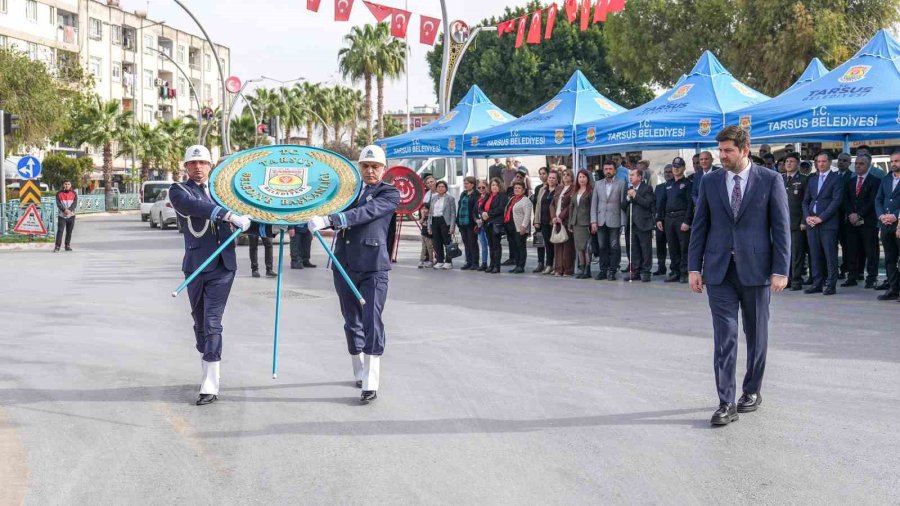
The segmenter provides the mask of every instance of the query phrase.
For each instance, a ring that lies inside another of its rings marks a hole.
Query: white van
[[[162,190],[166,190],[174,183],[171,181],[146,181],[142,183],[140,194],[140,213],[142,222],[148,222],[150,215],[150,209],[159,197]]]
[[[482,179],[487,178],[488,168],[493,162],[493,158],[482,158],[467,158],[466,168],[461,158],[401,158],[388,160],[388,167],[401,166],[409,167],[421,176],[423,174],[431,174],[438,180],[443,180],[447,182],[449,192],[455,197],[459,196],[463,188],[463,180],[465,176],[476,176]],[[523,157],[511,157],[519,160],[528,168],[533,187],[539,184],[538,167],[547,165],[545,156],[525,156]],[[498,157],[503,161],[507,157]]]

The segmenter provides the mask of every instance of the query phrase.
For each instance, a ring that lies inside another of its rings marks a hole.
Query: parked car
[[[155,228],[160,227],[164,230],[168,229],[170,225],[177,225],[177,216],[175,211],[168,198],[168,189],[164,189],[159,192],[155,202],[152,205],[149,211],[149,218],[150,228]]]
[[[140,196],[140,212],[142,221],[148,221],[150,214],[150,209],[158,198],[161,191],[166,190],[171,186],[172,182],[170,181],[146,181],[141,185]]]

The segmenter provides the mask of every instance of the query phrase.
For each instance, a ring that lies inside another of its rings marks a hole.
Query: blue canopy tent
[[[727,113],[770,98],[737,81],[710,51],[705,51],[691,71],[670,90],[651,101],[624,113],[600,120],[593,120],[577,124],[576,148],[585,152],[593,153],[682,148],[698,148],[716,145],[715,134],[726,125],[725,117]]]
[[[464,150],[467,156],[477,155],[488,156],[498,154],[574,154],[575,125],[581,122],[603,118],[624,112],[626,109],[608,99],[596,90],[580,70],[576,70],[568,81],[554,97],[537,109],[511,122],[482,131],[465,135]]]
[[[782,94],[813,81],[828,73],[828,70],[816,56],[810,62],[805,70],[797,80],[790,87],[785,90]]]
[[[387,158],[462,157],[463,134],[482,130],[511,121],[514,117],[493,104],[477,85],[473,85],[456,107],[434,122],[407,133],[376,141],[385,150]]]
[[[900,138],[900,62],[900,44],[885,30],[881,30],[849,60],[818,79],[793,88],[765,103],[739,110],[729,115],[729,121],[750,130],[753,141],[816,142],[844,142],[846,148],[850,141]]]

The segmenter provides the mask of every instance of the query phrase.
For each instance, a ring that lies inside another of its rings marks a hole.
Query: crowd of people
[[[448,193],[447,184],[426,173],[424,180],[428,191],[421,214],[422,246],[419,268],[453,269],[453,257],[462,257],[460,270],[498,274],[504,266],[513,274],[525,273],[530,248],[535,249],[537,263],[530,273],[561,277],[615,281],[622,272],[629,281],[650,282],[655,275],[670,283],[688,283],[687,256],[694,210],[704,175],[717,168],[712,153],[705,151],[693,156],[693,174],[686,175],[686,161],[678,156],[663,168],[661,180],[654,187],[649,161],[630,162],[617,155],[608,158],[594,175],[584,168],[576,172],[562,164],[539,168],[540,184],[532,189],[527,169],[516,161],[490,166],[488,180],[467,176],[458,200]],[[900,299],[900,227],[900,149],[891,155],[889,174],[872,165],[872,157],[865,146],[858,148],[855,159],[848,153],[839,154],[833,171],[831,152],[820,151],[810,163],[789,148],[778,161],[767,144],[762,146],[752,162],[781,173],[789,201],[792,240],[790,290],[834,295],[840,287],[862,286],[879,291],[878,300]],[[882,249],[887,278],[878,280]],[[653,270],[653,244],[655,243],[656,266]],[[504,242],[509,253],[503,260]],[[622,261],[623,238],[626,261]]]

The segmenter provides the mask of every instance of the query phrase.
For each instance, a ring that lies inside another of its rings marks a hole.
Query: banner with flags
[[[321,0],[307,0],[307,9],[314,12],[317,12],[319,8]]]
[[[527,39],[527,44],[540,44],[542,37],[541,31],[542,27],[542,10],[538,10],[531,13],[531,18],[529,31]]]
[[[393,12],[393,8],[365,0],[362,1],[375,18],[378,23],[382,22],[390,16],[391,16]]]
[[[516,38],[515,47],[517,48],[521,47],[524,38],[525,32],[525,28],[527,20],[527,16],[522,16],[518,21],[517,37]]]
[[[350,14],[352,10],[353,2],[355,0],[335,0],[335,8],[334,17],[335,21],[345,22],[349,20]]]
[[[391,36],[399,38],[405,38],[406,36],[410,15],[410,11],[399,9],[393,9],[391,25]]]
[[[428,45],[433,45],[437,34],[437,30],[441,22],[441,19],[429,17],[428,16],[420,15],[420,43]]]
[[[551,38],[557,12],[557,4],[553,3],[548,9],[548,17],[544,37],[547,41]]]

